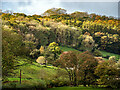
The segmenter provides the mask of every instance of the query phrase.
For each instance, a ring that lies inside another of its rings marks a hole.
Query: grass
[[[104,51],[99,51],[103,54],[101,55],[104,56],[104,57],[108,55],[109,56],[115,56],[117,60],[120,59],[120,55],[118,54],[111,53]]]
[[[111,53],[104,51],[99,51],[101,52],[103,57],[107,56],[107,55],[111,56],[115,56],[117,60],[120,59],[120,55],[118,54]],[[64,46],[59,46],[62,51],[78,51],[82,53],[82,52],[76,49]],[[104,59],[107,60],[109,59]]]
[[[78,87],[57,87],[46,89],[49,90],[118,90],[116,89],[103,88],[99,88],[87,87],[80,86]]]
[[[60,76],[58,74],[59,71],[62,71],[62,74],[64,72],[65,74],[65,70],[61,69],[57,67],[51,66],[40,65],[40,64],[33,61],[32,62],[32,63],[28,61],[27,60],[26,58],[18,57],[17,59],[18,61],[17,66],[18,64],[16,71],[15,69],[11,76],[8,77],[8,81],[19,81],[20,79],[19,80],[20,74],[20,68],[21,70],[21,74],[22,80],[34,80],[38,79],[49,80],[53,80],[56,76]]]
[[[59,46],[62,51],[77,51],[82,52],[76,49],[64,46]]]
[[[20,78],[8,78],[8,81],[20,81]],[[29,80],[27,79],[21,79],[24,80]]]
[[[79,51],[77,50],[76,49],[63,46],[59,46],[59,48],[63,51]]]
[[[21,87],[19,88],[34,87],[32,88],[36,87],[40,87],[40,88],[44,86],[45,88],[47,84],[45,84],[51,82],[51,80],[59,80],[63,81],[65,77],[66,78],[68,79],[66,80],[69,80],[68,75],[67,75],[65,70],[63,69],[57,68],[59,67],[50,66],[40,65],[40,64],[33,61],[32,64],[29,60],[28,62],[27,59],[22,57],[17,57],[18,62],[17,65],[18,65],[16,71],[15,69],[11,76],[9,76],[3,84],[3,88],[17,88]],[[22,84],[20,85],[20,70],[21,68],[21,72]]]
[[[20,74],[19,75],[20,68],[22,73],[22,78],[24,79],[28,78],[26,79],[37,79],[46,78],[49,74],[49,76],[53,76],[54,78],[54,74],[57,74],[56,69],[58,68],[55,68],[52,66],[47,67],[47,68],[43,66],[41,66],[41,65],[34,62],[33,64],[27,64],[23,66],[21,66],[16,70],[14,71],[16,79],[17,78],[18,78]]]

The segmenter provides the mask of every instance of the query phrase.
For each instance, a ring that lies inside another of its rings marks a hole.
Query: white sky
[[[3,2],[23,2],[36,1],[48,1],[61,2],[119,2],[119,0],[0,0]]]
[[[24,13],[29,15],[29,14],[31,15],[36,14],[40,15],[41,14],[47,10],[54,7],[57,8],[63,8],[67,10],[69,14],[70,13],[71,13],[75,11],[81,11],[90,13],[94,13],[102,15],[113,16],[118,17],[118,7],[117,2],[120,0],[2,0],[2,9],[3,11],[8,10],[12,10],[14,12],[19,12]],[[97,4],[93,2],[101,2],[105,5],[99,4]],[[109,2],[112,2],[115,3],[116,1],[116,4],[112,4],[112,3],[109,4]],[[90,4],[87,2],[90,2],[94,4]],[[108,2],[108,3],[105,4],[104,2]],[[80,3],[85,2],[82,4]],[[68,2],[66,3],[63,2]],[[75,4],[72,4],[73,1],[73,3]],[[78,2],[76,3],[75,3],[74,2]]]

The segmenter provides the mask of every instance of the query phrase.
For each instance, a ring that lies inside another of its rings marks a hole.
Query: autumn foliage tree
[[[79,57],[79,63],[78,61],[79,65],[79,69],[78,67],[79,71],[78,78],[79,79],[79,83],[83,84],[84,86],[92,84],[95,84],[96,80],[96,75],[94,73],[95,70],[97,65],[98,65],[98,61],[96,60],[92,54],[87,51],[85,52],[84,52],[80,54],[79,53],[78,59]]]
[[[9,75],[10,75],[10,73],[14,71],[12,70],[16,68],[14,67],[16,63],[15,58],[15,57],[19,55],[20,57],[22,50],[21,52],[22,41],[22,37],[16,33],[10,31],[3,28],[2,29],[2,71],[3,77],[5,77]]]
[[[118,88],[120,83],[119,76],[119,70],[120,72],[119,68],[117,68],[115,64],[116,64],[113,60],[110,60],[103,62],[98,65],[95,71],[95,73],[98,77],[98,84],[103,84],[109,86],[113,88]]]
[[[47,16],[51,15],[55,15],[66,14],[66,10],[61,8],[53,8],[49,9],[42,14]]]
[[[81,35],[80,40],[81,38],[81,48],[85,50],[91,51],[94,47],[95,45],[95,41],[94,41],[92,36],[86,35]]]
[[[84,86],[92,84],[94,84],[96,80],[96,75],[95,77],[94,71],[98,63],[96,59],[87,51],[83,53],[79,54],[81,53],[74,51],[67,51],[69,52],[64,52],[59,56],[61,57],[57,60],[57,64],[61,66],[63,68],[68,72],[69,78],[72,84],[76,86],[78,84],[83,84]]]
[[[40,49],[39,49],[41,54],[44,54],[45,51],[44,46],[41,46]]]
[[[48,49],[50,52],[54,54],[54,59],[53,60],[55,61],[57,57],[57,55],[61,53],[61,51],[57,43],[55,42],[53,42],[49,44]]]
[[[79,52],[69,51],[67,52],[63,52],[60,56],[60,57],[56,62],[56,63],[66,70],[68,74],[70,82],[72,83],[70,84],[74,84],[76,87],[77,83],[77,79],[78,67],[78,62],[77,53]]]

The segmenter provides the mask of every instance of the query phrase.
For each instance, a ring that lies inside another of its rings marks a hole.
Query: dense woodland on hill
[[[115,88],[119,87],[120,82],[119,77],[120,73],[119,69],[120,63],[120,56],[119,58],[120,52],[120,22],[119,20],[112,17],[102,16],[94,14],[89,14],[86,12],[79,12],[77,11],[70,14],[67,14],[65,9],[57,8],[53,8],[46,11],[41,15],[27,15],[23,13],[13,13],[8,11],[6,12],[2,12],[0,16],[0,17],[2,21],[2,58],[3,80],[4,80],[18,67],[16,63],[18,63],[17,57],[23,57],[31,59],[27,61],[34,62],[39,56],[39,59],[45,59],[45,65],[48,64],[55,66],[65,68],[68,73],[70,81],[76,86],[78,82],[84,86],[94,84],[96,83],[96,78],[102,81],[97,81],[103,85],[106,84],[111,87]],[[110,55],[104,56],[103,57],[100,51],[103,51],[111,53],[118,54],[118,57],[113,57],[115,56],[110,57]],[[61,50],[60,47],[67,47],[76,49],[78,52],[73,51],[69,51],[65,53],[64,50]],[[93,57],[102,57],[109,60],[105,60],[103,64],[98,64],[98,61]],[[102,69],[101,67],[102,67],[107,71],[108,69],[108,72],[100,73]],[[80,62],[79,61],[80,57],[86,63]],[[72,70],[67,67],[71,68],[72,67],[76,69],[71,72],[69,71]],[[84,72],[85,76],[77,77],[80,75],[79,74],[83,74]],[[66,60],[70,60],[71,61],[66,64]],[[78,74],[78,69],[84,71],[82,71]],[[87,68],[87,64],[90,67],[92,68]],[[86,77],[88,73],[90,77]],[[79,52],[83,53],[79,55],[78,51]],[[78,65],[80,65],[80,67],[75,67]],[[105,65],[109,65],[106,68]],[[109,77],[111,81],[108,80]],[[74,65],[70,64],[74,63]],[[79,63],[83,63],[83,64],[79,64]],[[118,78],[117,80],[114,78]],[[109,81],[110,83],[106,83]],[[69,64],[68,66],[65,65]],[[90,69],[93,68],[95,69]]]

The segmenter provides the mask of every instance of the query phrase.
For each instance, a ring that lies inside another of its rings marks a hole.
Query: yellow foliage
[[[45,57],[41,56],[39,57],[38,57],[36,61],[37,63],[41,63],[41,64],[45,63]]]
[[[40,53],[43,54],[44,52],[44,47],[42,45],[40,48]]]

